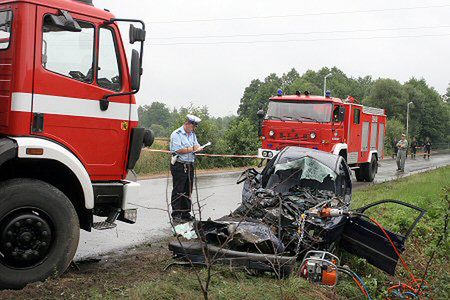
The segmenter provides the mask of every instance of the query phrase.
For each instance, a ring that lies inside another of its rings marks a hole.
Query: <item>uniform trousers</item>
[[[405,163],[407,152],[406,150],[400,150],[399,148],[397,155],[397,159],[396,159],[398,170],[400,170],[404,171],[405,165]]]
[[[194,163],[183,163],[177,161],[175,164],[171,165],[171,172],[173,180],[173,187],[171,199],[172,213],[172,217],[183,217],[189,215],[191,211],[191,196],[193,188],[194,176]]]

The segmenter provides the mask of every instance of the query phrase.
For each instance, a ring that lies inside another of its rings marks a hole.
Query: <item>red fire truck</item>
[[[273,157],[286,146],[300,146],[333,153],[344,157],[350,166],[354,169],[357,180],[372,182],[378,170],[378,160],[382,159],[384,152],[384,140],[386,128],[386,115],[383,109],[364,106],[356,103],[352,96],[344,100],[331,97],[328,91],[326,97],[309,95],[308,91],[303,94],[297,91],[295,95],[283,95],[280,89],[277,96],[270,98],[267,113],[261,111],[257,112],[261,122],[260,135],[262,146],[258,153],[259,157],[269,159]]]
[[[87,230],[113,228],[117,220],[132,223],[136,221],[136,210],[129,207],[129,203],[138,197],[139,183],[127,180],[127,176],[138,160],[143,143],[148,145],[152,144],[152,133],[138,127],[137,110],[134,94],[138,92],[142,73],[143,43],[145,39],[145,24],[140,20],[116,19],[109,11],[95,8],[90,0],[0,0],[0,288],[19,288],[30,282],[42,280],[53,274],[61,274],[72,260],[78,246],[80,229]],[[118,25],[119,21],[130,23],[129,38],[131,44],[137,43],[141,51],[132,49],[130,69]],[[93,215],[107,218],[103,222],[94,223]]]

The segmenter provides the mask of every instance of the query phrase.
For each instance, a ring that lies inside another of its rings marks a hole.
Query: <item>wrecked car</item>
[[[241,205],[232,213],[217,220],[197,221],[193,225],[199,239],[191,241],[177,241],[170,243],[169,248],[177,258],[198,263],[205,263],[205,255],[212,255],[216,260],[230,264],[265,271],[281,270],[284,275],[289,274],[297,260],[302,258],[310,250],[334,251],[338,245],[350,252],[364,258],[377,267],[391,274],[395,273],[398,257],[387,241],[382,231],[362,216],[366,210],[386,202],[393,202],[417,210],[420,214],[405,236],[387,231],[399,250],[403,252],[405,240],[424,213],[420,208],[397,201],[382,201],[360,209],[358,213],[351,215],[347,213],[350,209],[352,191],[351,172],[344,158],[326,152],[298,147],[286,147],[259,172],[254,169],[246,170],[238,180],[238,184],[244,182]],[[321,211],[334,212],[334,215],[322,216]]]

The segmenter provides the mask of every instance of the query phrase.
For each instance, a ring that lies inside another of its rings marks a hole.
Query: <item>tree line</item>
[[[256,114],[259,109],[267,109],[269,98],[277,93],[277,90],[281,88],[285,94],[293,94],[297,91],[308,91],[312,94],[319,95],[323,93],[323,80],[328,73],[333,75],[327,79],[327,87],[331,92],[332,96],[344,99],[351,96],[360,101],[365,105],[386,109],[388,118],[386,142],[387,149],[391,148],[391,141],[406,130],[406,122],[407,104],[411,102],[409,136],[414,137],[423,142],[427,136],[435,143],[450,143],[450,83],[445,95],[441,95],[423,79],[412,78],[403,84],[394,79],[382,78],[374,80],[371,76],[351,78],[338,68],[333,68],[323,68],[317,71],[309,70],[301,75],[295,68],[279,76],[275,73],[269,74],[264,80],[254,79],[245,89],[236,116],[221,117],[217,118],[210,115],[207,107],[199,107],[193,106],[169,109],[165,103],[157,102],[139,107],[140,126],[152,129],[157,137],[169,137],[171,132],[182,124],[187,113],[196,114],[204,120],[199,128],[198,136],[202,142],[211,141],[214,146],[208,151],[216,153],[237,154],[255,154],[259,146],[258,131],[258,119]],[[219,159],[212,163],[222,164],[226,162]]]

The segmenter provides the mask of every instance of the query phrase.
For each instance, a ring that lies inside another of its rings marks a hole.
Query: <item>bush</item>
[[[401,137],[401,134],[405,132],[405,128],[403,123],[397,119],[393,118],[393,119],[387,119],[386,130],[385,147],[388,153],[393,153],[393,143],[395,137],[398,141]]]
[[[238,119],[233,122],[230,127],[225,133],[223,141],[223,146],[225,153],[231,154],[254,155],[256,154],[258,149],[259,143],[257,128],[249,119],[243,118],[245,119]],[[254,163],[254,159],[240,159],[233,161],[233,165],[238,166],[250,165],[250,164]]]

